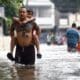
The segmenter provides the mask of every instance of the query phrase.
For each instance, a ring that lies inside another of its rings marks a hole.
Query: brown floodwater
[[[32,67],[26,66],[25,67],[21,66],[17,65],[19,66],[16,66],[5,60],[2,60],[1,58],[0,63],[0,80],[61,80],[57,78],[60,78],[58,77],[60,74],[60,72],[56,72],[59,70],[54,69],[57,67],[55,65],[51,64],[53,61],[54,60],[42,60],[38,62],[33,66]]]

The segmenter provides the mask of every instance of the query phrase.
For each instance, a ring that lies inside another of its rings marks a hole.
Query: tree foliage
[[[4,6],[5,8],[5,13],[7,17],[10,17],[18,14],[17,13],[19,7],[23,0],[0,0],[0,6]]]

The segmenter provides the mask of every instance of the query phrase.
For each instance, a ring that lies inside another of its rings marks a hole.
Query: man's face
[[[19,16],[21,19],[25,19],[27,16],[27,12],[26,8],[21,8],[19,11]]]

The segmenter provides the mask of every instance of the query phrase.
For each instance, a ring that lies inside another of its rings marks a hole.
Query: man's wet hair
[[[25,8],[27,12],[27,9],[26,6],[21,6],[19,9],[19,10],[23,8]]]

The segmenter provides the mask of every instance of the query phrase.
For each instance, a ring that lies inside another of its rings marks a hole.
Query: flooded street
[[[47,46],[49,45],[43,44],[42,43],[40,47],[41,51],[42,55],[43,55],[42,59],[37,59],[36,57],[36,61],[35,64],[33,68],[23,67],[16,67],[14,64],[14,62],[9,61],[6,56],[7,51],[5,50],[6,51],[1,51],[0,54],[0,80],[80,80],[80,57],[79,53],[75,52],[77,53],[68,53],[66,50],[66,45],[59,46],[53,45]]]
[[[80,0],[0,0],[0,80],[80,80],[80,52],[79,52],[74,49],[75,48],[80,51]],[[33,65],[25,65],[17,64],[18,61],[18,63],[33,64],[34,55],[33,45],[35,45],[35,64]],[[42,58],[40,60],[41,55],[36,53],[39,53],[39,47],[40,49],[40,53],[42,54]],[[15,49],[14,47],[18,47],[16,49],[16,57],[15,54]],[[8,58],[10,58],[14,61],[10,61]],[[72,46],[73,48],[72,50],[71,50]],[[27,50],[27,54],[26,56],[26,52]],[[69,51],[73,51],[71,52],[67,52]],[[13,55],[11,54],[9,53],[13,53]],[[69,33],[67,32],[70,31]],[[68,49],[67,47],[68,45]],[[15,59],[14,57],[15,55]],[[30,60],[31,58],[31,62]]]

